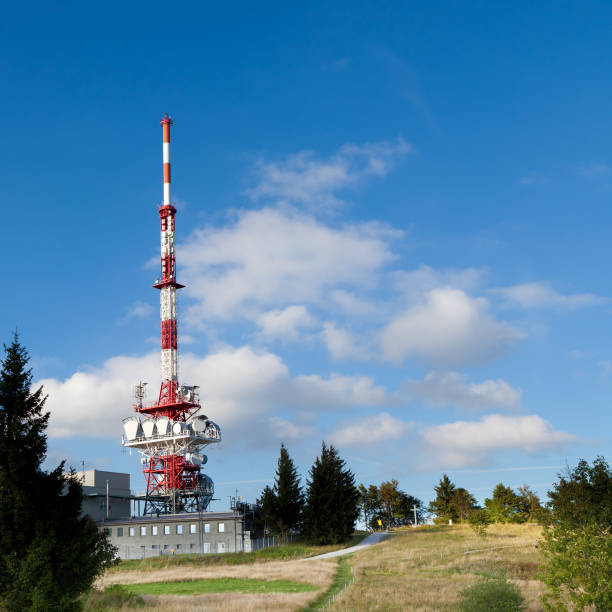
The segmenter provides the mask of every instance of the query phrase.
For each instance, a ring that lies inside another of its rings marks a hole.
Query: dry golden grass
[[[274,562],[246,565],[208,566],[178,566],[166,569],[144,571],[136,570],[108,573],[96,582],[96,587],[101,588],[116,584],[129,584],[210,578],[230,577],[269,580],[283,579],[310,583],[324,590],[329,587],[337,569],[336,560],[325,560]],[[259,610],[290,611],[299,610],[319,595],[320,591],[300,593],[231,593],[207,594],[200,596],[145,596],[150,606],[146,610],[184,611],[207,610]]]
[[[537,525],[497,525],[490,527],[486,539],[478,538],[468,526],[410,528],[399,530],[390,540],[356,553],[350,561],[355,575],[355,583],[338,598],[330,609],[335,611],[378,610],[450,611],[457,609],[461,591],[485,577],[504,575],[519,586],[531,612],[542,610],[540,602],[543,585],[535,579],[540,560],[536,544],[542,531]]]
[[[272,611],[277,612],[299,611],[319,594],[315,593],[304,593],[288,594],[278,593],[258,594],[238,593],[208,594],[204,596],[164,596],[152,598],[146,597],[148,605],[143,611],[148,612],[187,612],[224,610],[230,612]]]

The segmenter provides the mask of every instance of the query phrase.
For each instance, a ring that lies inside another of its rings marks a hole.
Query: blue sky
[[[514,487],[528,482],[542,495],[564,465],[610,453],[612,359],[608,273],[612,158],[610,5],[604,2],[491,4],[370,2],[232,4],[112,4],[36,3],[6,8],[1,30],[3,143],[0,166],[7,219],[4,235],[9,277],[0,309],[5,341],[17,327],[31,353],[35,377],[50,393],[50,460],[131,472],[135,490],[144,488],[137,457],[121,452],[121,418],[130,414],[132,387],[141,378],[158,387],[158,293],[150,287],[157,274],[159,230],[156,208],[162,196],[160,116],[166,111],[173,115],[173,191],[177,203],[178,277],[189,286],[179,296],[181,369],[185,383],[201,385],[206,413],[221,425],[225,441],[211,453],[206,472],[217,482],[218,510],[236,488],[251,501],[273,476],[279,443],[284,440],[304,476],[323,439],[336,443],[361,483],[397,478],[403,488],[427,501],[443,470],[482,500],[499,480]]]

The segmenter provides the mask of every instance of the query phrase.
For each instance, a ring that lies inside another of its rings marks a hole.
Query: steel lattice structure
[[[221,441],[220,428],[205,416],[198,414],[201,409],[197,386],[179,385],[178,367],[177,290],[185,287],[176,281],[175,234],[175,221],[176,209],[171,202],[170,132],[172,119],[166,114],[161,120],[163,141],[163,202],[159,207],[161,238],[161,276],[153,286],[160,291],[161,337],[161,385],[158,401],[147,404],[143,402],[145,382],[136,386],[136,403],[133,408],[138,415],[124,419],[123,445],[137,450],[142,454],[143,472],[147,485],[144,514],[205,511],[214,493],[213,481],[200,471],[207,458],[200,451],[204,446]]]

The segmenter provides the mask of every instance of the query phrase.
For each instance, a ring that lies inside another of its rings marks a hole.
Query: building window
[[[218,542],[217,545],[217,552],[220,553],[225,553],[226,551],[226,546],[225,542]]]
[[[183,534],[183,525],[180,525],[180,524],[176,526],[176,533],[179,534]]]
[[[158,545],[154,544],[150,547],[154,550],[158,549]]]
[[[169,545],[168,544],[164,544],[163,548],[165,549],[163,550],[167,550],[169,547]]]
[[[209,523],[205,523],[204,526],[204,532],[206,533],[210,533],[210,525]]]
[[[104,532],[109,536],[113,535],[112,534],[112,529],[110,528],[104,528]]]
[[[153,537],[158,535],[158,526],[152,526],[151,528]]]
[[[195,548],[195,544],[194,543],[190,543],[190,550],[192,550],[192,552]]]
[[[182,548],[182,543],[181,545],[180,543],[176,545],[176,549],[179,550],[183,549]]]
[[[218,532],[221,533],[225,532],[225,527],[224,523],[219,523],[218,526]]]
[[[117,528],[117,535],[118,537],[122,537],[123,535],[123,528]]]
[[[134,537],[135,535],[135,529],[134,527],[130,527],[129,530],[129,537]]]
[[[190,524],[190,534],[195,534],[197,532],[196,528],[196,524]]]
[[[211,551],[211,543],[209,542],[205,542],[204,545],[204,553],[210,553]]]
[[[170,535],[170,526],[168,525],[164,525],[164,535]]]
[[[146,536],[146,526],[141,526],[140,529],[140,536]]]

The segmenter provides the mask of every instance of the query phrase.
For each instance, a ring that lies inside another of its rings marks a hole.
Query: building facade
[[[131,502],[133,498],[130,488],[130,474],[95,470],[88,470],[79,473],[83,487],[83,513],[89,515],[96,523],[103,520],[123,518],[131,516]]]
[[[244,532],[242,514],[235,512],[213,512],[170,514],[158,516],[144,516],[112,520],[106,520],[97,524],[109,534],[111,543],[118,548],[118,556],[123,559],[135,559],[163,555],[220,553],[244,551],[248,553],[251,549],[250,532]]]

